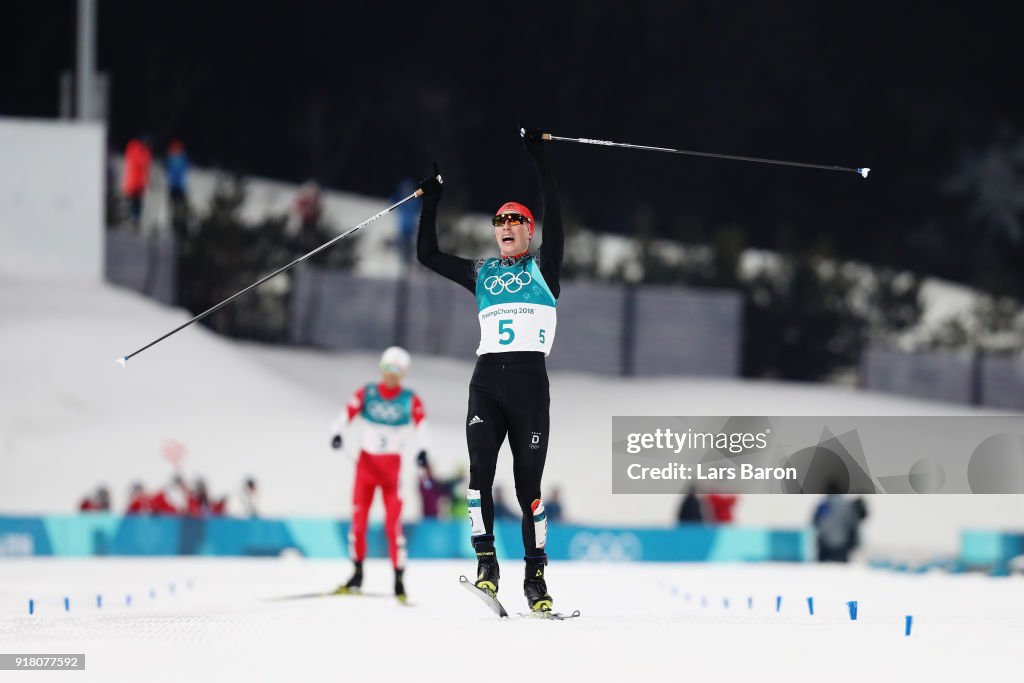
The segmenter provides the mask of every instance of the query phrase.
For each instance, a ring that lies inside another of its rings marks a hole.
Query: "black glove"
[[[343,441],[341,435],[335,435],[332,439],[331,444],[332,448],[337,449],[341,449]]]
[[[519,131],[527,151],[532,154],[536,154],[541,152],[543,148],[543,137],[544,133],[541,129],[528,127],[521,120]]]
[[[421,450],[416,457],[416,462],[418,466],[423,467],[427,467],[427,454],[425,450]]]
[[[423,179],[418,185],[418,189],[422,191],[423,199],[432,198],[434,202],[439,201],[443,192],[443,186],[438,165],[436,161],[433,164],[433,175]]]
[[[526,143],[537,142],[542,142],[544,133],[541,129],[526,126],[521,120],[520,123],[520,134]]]

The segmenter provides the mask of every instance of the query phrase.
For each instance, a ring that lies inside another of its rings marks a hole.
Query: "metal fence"
[[[560,289],[556,346],[549,359],[549,368],[615,375],[687,375],[729,377],[739,376],[743,299],[734,291],[565,282]],[[408,279],[366,278],[349,271],[322,268],[304,263],[291,272],[286,339],[292,344],[335,349],[377,350],[398,343],[417,353],[472,359],[480,336],[474,297],[470,292],[419,267]],[[107,237],[107,278],[112,282],[147,294],[163,303],[175,304],[176,249],[172,237],[109,231]]]
[[[616,375],[675,375],[738,376],[743,301],[736,292],[566,282],[561,287],[555,348],[549,359],[549,367]],[[474,297],[468,290],[423,271],[406,280],[364,278],[353,274],[307,267],[294,274],[291,305],[292,343],[332,348],[378,349],[393,343],[402,344],[414,352],[466,358],[474,355],[479,336]]]
[[[1024,358],[1018,356],[1014,357],[1005,357],[989,357],[982,359],[979,370],[980,374],[980,381],[984,405],[996,408],[1024,411]]]
[[[105,276],[110,282],[139,292],[165,304],[172,305],[176,303],[176,279],[177,249],[173,237],[156,233],[142,234],[120,230],[110,230],[106,233],[105,246]]]
[[[965,352],[934,351],[913,353],[881,348],[871,348],[865,353],[861,367],[861,384],[867,389],[927,399],[1013,410],[1024,410],[1024,359],[1019,356],[987,356]]]

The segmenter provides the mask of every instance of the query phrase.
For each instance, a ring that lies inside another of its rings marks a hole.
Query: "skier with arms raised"
[[[505,202],[491,221],[500,256],[476,261],[440,252],[437,239],[436,216],[443,189],[437,171],[419,185],[424,194],[417,244],[418,259],[427,267],[469,290],[476,296],[481,335],[476,366],[470,383],[466,431],[470,462],[470,480],[467,494],[473,546],[478,560],[476,587],[493,596],[497,593],[500,573],[493,535],[494,509],[492,491],[499,448],[507,437],[511,448],[517,499],[523,515],[522,528],[525,567],[524,592],[532,612],[550,612],[553,602],[545,580],[547,520],[541,496],[541,482],[549,438],[549,386],[545,362],[554,341],[564,238],[558,188],[546,154],[541,131],[522,127],[519,131],[538,172],[544,203],[544,242],[537,251],[529,251],[537,227],[532,212],[520,202]]]

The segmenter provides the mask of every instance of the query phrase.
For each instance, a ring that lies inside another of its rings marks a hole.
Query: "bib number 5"
[[[515,338],[515,333],[512,327],[512,320],[510,319],[499,320],[498,332],[499,334],[499,344],[504,345],[508,345],[512,343]]]

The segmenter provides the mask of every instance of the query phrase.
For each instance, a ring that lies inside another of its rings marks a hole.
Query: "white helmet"
[[[380,365],[381,370],[393,371],[403,375],[407,372],[411,362],[410,354],[403,348],[397,346],[393,346],[386,349],[381,356]]]

